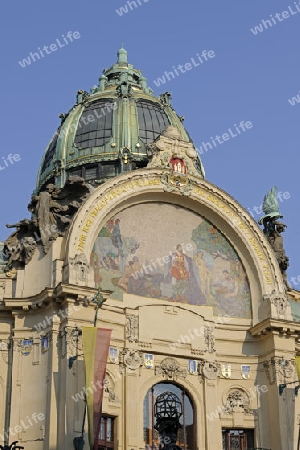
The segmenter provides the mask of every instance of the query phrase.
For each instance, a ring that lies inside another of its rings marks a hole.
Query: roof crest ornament
[[[147,146],[147,150],[148,156],[153,156],[147,167],[151,168],[153,167],[166,168],[170,169],[175,173],[183,175],[192,175],[203,178],[204,174],[196,168],[197,153],[192,142],[184,142],[179,131],[175,126],[168,126],[162,134],[152,143]]]

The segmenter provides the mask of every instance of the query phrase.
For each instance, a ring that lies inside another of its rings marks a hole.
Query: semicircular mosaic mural
[[[224,235],[212,224],[198,214],[178,206],[164,203],[143,203],[127,208],[113,217],[102,227],[95,242],[91,256],[91,264],[94,268],[95,286],[101,285],[103,289],[113,290],[112,298],[122,301],[124,293],[170,301],[198,305],[213,306],[214,315],[227,314],[233,317],[251,318],[251,306],[249,285],[246,273],[236,252]]]

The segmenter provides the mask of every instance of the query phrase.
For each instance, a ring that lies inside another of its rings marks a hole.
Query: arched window
[[[107,99],[99,99],[86,107],[83,112],[79,121],[77,131],[76,130],[75,142],[78,147],[82,149],[102,146],[108,142],[112,136],[112,132],[113,114],[114,104],[113,100]]]
[[[144,143],[148,144],[154,141],[167,127],[170,123],[168,118],[162,107],[159,103],[156,103],[145,100],[141,100],[137,102],[137,106],[139,126],[139,134],[140,138]]]
[[[163,382],[155,385],[149,389],[144,400],[144,436],[145,450],[158,450],[159,446],[159,435],[157,431],[154,427],[155,423],[154,412],[154,406],[156,398],[161,394],[165,392],[172,392],[179,398],[182,403],[182,409],[183,413],[180,419],[181,427],[179,431],[177,444],[184,450],[194,450],[196,437],[196,422],[193,404],[186,391],[182,388],[174,383]]]

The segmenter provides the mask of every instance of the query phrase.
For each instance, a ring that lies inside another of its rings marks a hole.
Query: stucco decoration
[[[168,379],[177,380],[177,378],[186,378],[187,374],[187,370],[186,369],[182,369],[177,361],[173,358],[165,358],[160,364],[159,366],[155,366],[155,375],[161,375]]]
[[[264,302],[264,306],[267,314],[270,318],[277,318],[275,319],[283,318],[289,320],[292,318],[291,307],[288,298],[285,294],[278,294],[272,293],[271,295],[267,295],[263,297]]]
[[[9,353],[9,349],[10,349],[12,344],[10,339],[1,339],[0,342],[0,353],[1,357],[6,364],[8,364],[8,362],[9,356],[8,358]]]
[[[288,379],[288,380],[295,379],[296,376],[297,378],[297,375],[295,375],[295,366],[293,361],[289,360],[286,359],[282,357],[283,358],[277,359],[275,361],[275,369],[277,374],[277,378],[278,382],[283,383]]]
[[[139,321],[139,320],[138,316],[128,314],[127,316],[126,314],[126,339],[130,342],[138,342]]]
[[[220,373],[220,364],[214,361],[209,361],[201,360],[198,368],[200,377],[200,381],[203,381],[203,377],[209,380],[215,380],[219,377]]]
[[[166,130],[152,143],[147,146],[148,155],[153,157],[152,158],[147,167],[158,167],[168,169],[168,173],[166,173],[161,177],[161,181],[164,186],[164,190],[168,192],[172,192],[176,191],[187,196],[192,192],[193,185],[188,175],[200,176],[204,171],[200,161],[197,157],[197,153],[192,143],[186,142],[182,140],[179,130],[173,126],[168,126]]]
[[[118,395],[116,394],[115,381],[114,377],[107,372],[106,373],[104,383],[104,397],[108,397],[109,402],[116,403],[121,403],[121,401]]]
[[[183,141],[179,132],[175,126],[168,126],[166,130],[151,144],[148,147],[148,153],[152,158],[147,167],[162,167],[171,169],[176,175],[186,175],[187,173],[190,175],[200,176],[200,172],[196,168],[195,163],[197,159],[197,153],[192,143]]]
[[[242,412],[246,414],[252,414],[252,412],[250,408],[250,400],[246,392],[240,389],[234,389],[229,392],[222,413],[232,415],[230,414],[238,413]]]
[[[232,317],[251,318],[249,283],[243,266],[239,257],[234,249],[219,229],[201,216],[183,208],[165,203],[147,203],[130,207],[117,214],[103,225],[95,242],[91,257],[91,263],[94,269],[95,286],[100,281],[103,288],[113,291],[112,298],[122,301],[124,293],[193,305],[205,305],[213,307],[215,315],[228,314]],[[208,353],[214,352],[214,341],[212,330],[207,329],[205,337]]]
[[[264,362],[263,365],[268,381],[270,385],[274,384],[276,381],[276,373],[275,364],[275,360],[276,359],[272,358],[271,359]]]
[[[86,283],[89,271],[90,266],[86,256],[84,253],[80,253],[75,256],[75,258],[71,259],[71,265],[73,268],[76,274],[76,279],[77,283],[81,282],[82,283]]]
[[[286,313],[288,302],[286,297],[285,299],[282,295],[282,297],[275,297],[271,298],[271,302],[276,308],[278,316],[279,315],[283,315]]]
[[[214,328],[212,327],[207,326],[205,327],[204,328],[204,335],[206,347],[206,351],[209,353],[213,353],[216,349],[215,348],[215,341],[214,332],[213,334]]]
[[[136,370],[143,366],[143,354],[137,350],[125,349],[120,353],[120,372],[122,373],[124,372],[126,368],[132,370]]]
[[[287,379],[291,379],[295,377],[295,365],[293,360],[289,360],[282,357],[278,357],[276,358],[272,357],[271,359],[264,362],[263,365],[268,381],[270,385],[274,384],[275,382],[282,383],[286,382]]]

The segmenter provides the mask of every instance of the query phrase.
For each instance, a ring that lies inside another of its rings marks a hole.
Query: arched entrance
[[[182,403],[182,409],[183,413],[180,419],[181,428],[179,429],[177,445],[186,450],[192,450],[195,448],[196,430],[196,421],[194,407],[187,391],[183,388],[175,383],[163,382],[153,385],[148,391],[144,400],[144,429],[143,431],[145,447],[146,450],[158,450],[159,446],[159,435],[157,431],[154,427],[155,423],[154,412],[154,406],[156,398],[161,394],[165,392],[172,392],[179,398]]]

